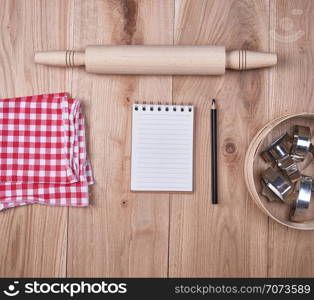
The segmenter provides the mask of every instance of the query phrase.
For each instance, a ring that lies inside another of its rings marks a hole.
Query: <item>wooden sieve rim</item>
[[[273,215],[271,213],[264,204],[260,197],[255,185],[253,167],[255,158],[258,154],[261,145],[264,140],[269,133],[278,125],[284,121],[297,117],[314,118],[314,113],[302,112],[304,113],[293,114],[282,116],[275,119],[269,122],[263,127],[259,131],[253,138],[249,146],[245,157],[244,168],[244,176],[246,185],[248,190],[251,197],[262,211],[274,220],[283,225],[287,226],[291,228],[303,230],[314,230],[314,220],[308,221],[303,222],[305,223],[295,223],[288,220],[286,221],[280,220]]]

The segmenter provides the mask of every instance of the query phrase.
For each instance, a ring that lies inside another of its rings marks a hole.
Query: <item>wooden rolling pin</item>
[[[84,52],[78,52],[69,50],[65,51],[59,51],[37,52],[35,55],[35,63],[57,66],[70,67],[85,66],[87,72],[103,74],[136,74],[181,75],[220,75],[225,73],[225,69],[244,70],[267,67],[276,65],[278,56],[274,53],[267,53],[242,50],[225,51],[225,47],[221,46],[143,46],[131,45],[109,46],[99,45],[97,46],[87,46]]]

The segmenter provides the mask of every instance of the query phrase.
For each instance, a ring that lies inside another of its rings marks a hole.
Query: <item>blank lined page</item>
[[[194,110],[192,106],[169,105],[149,105],[133,104],[132,125],[132,154],[131,177],[131,191],[193,191],[193,122]]]

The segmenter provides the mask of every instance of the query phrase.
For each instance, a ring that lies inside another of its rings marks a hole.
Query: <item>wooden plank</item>
[[[229,71],[223,77],[178,77],[174,79],[173,88],[174,102],[192,103],[196,106],[195,131],[195,163],[194,168],[195,192],[190,195],[171,195],[170,250],[170,277],[206,277],[213,276],[220,277],[267,276],[267,217],[263,215],[248,196],[243,177],[243,163],[249,140],[260,126],[265,123],[267,117],[268,99],[268,69],[241,73]],[[268,1],[186,1],[176,1],[175,44],[211,44],[224,45],[230,49],[243,48],[268,51]],[[217,98],[219,119],[219,203],[216,207],[211,204],[210,191],[210,104],[213,97]]]
[[[82,70],[75,70],[72,94],[83,99],[88,125],[90,154],[97,184],[92,189],[91,208],[70,210],[69,221],[68,252],[68,276],[161,277],[167,275],[168,245],[169,194],[130,193],[130,148],[131,106],[134,101],[172,102],[172,84],[171,77],[136,76],[107,76],[87,74]],[[81,49],[90,44],[171,44],[173,40],[173,1],[94,1],[76,1],[74,9],[75,20],[74,27],[74,49]]]
[[[64,91],[69,88],[69,73],[59,69],[34,66],[33,58],[34,51],[39,50],[63,48],[67,47],[67,36],[70,25],[69,10],[68,4],[61,0],[45,1],[15,1],[5,0],[0,2],[0,97],[24,96],[42,93]],[[0,248],[0,277],[61,277],[66,275],[66,242],[67,220],[67,208],[52,208],[39,205],[32,205],[24,207],[12,209],[0,213],[0,237],[3,247]]]
[[[277,70],[272,71],[270,89],[271,118],[276,117],[284,114],[301,112],[305,111],[309,112],[313,112],[314,107],[313,100],[313,72],[314,64],[313,60],[314,50],[314,40],[311,30],[314,24],[313,16],[314,12],[314,8],[313,1],[306,0],[298,1],[287,1],[279,0],[270,2],[270,44],[272,49],[278,53],[279,57],[279,64]],[[269,235],[269,261],[268,272],[270,277],[313,277],[314,273],[314,249],[313,245],[314,231],[307,232],[289,229],[270,220]],[[313,169],[308,171],[313,175]]]
[[[0,212],[0,237],[4,245],[0,250],[0,277],[120,276],[124,277],[229,276],[312,277],[314,273],[313,232],[304,232],[285,228],[264,216],[248,196],[244,185],[242,165],[249,140],[266,121],[286,113],[312,110],[313,78],[313,39],[309,29],[313,27],[313,4],[310,0],[242,1],[181,0],[147,1],[83,1],[42,0],[18,1],[1,0],[0,5],[0,97],[9,97],[67,90],[82,100],[87,117],[89,147],[97,184],[91,189],[92,207],[84,209],[53,208],[36,205]],[[89,44],[172,44],[174,37],[176,44],[220,44],[230,48],[244,48],[278,52],[280,65],[273,69],[245,72],[230,72],[222,77],[175,77],[172,84],[171,76],[106,76],[87,74],[81,69],[69,70],[33,65],[33,51],[70,48],[82,49]],[[135,101],[172,102],[172,90],[174,102],[192,103],[196,106],[195,159],[195,192],[190,194],[129,193],[131,105]],[[214,208],[210,202],[209,107],[211,97],[216,97],[219,105],[220,150],[220,204]],[[69,225],[66,219],[69,211]]]

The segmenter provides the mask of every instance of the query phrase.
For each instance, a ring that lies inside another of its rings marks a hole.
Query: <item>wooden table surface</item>
[[[276,223],[263,214],[248,196],[243,176],[243,164],[248,143],[260,127],[273,118],[290,112],[313,111],[314,63],[314,3],[310,0],[234,0],[159,0],[126,1],[110,0],[45,0],[0,0],[0,97],[9,97],[65,91],[82,100],[86,116],[89,139],[89,151],[93,166],[96,182],[91,191],[91,208],[65,208],[34,205],[0,212],[0,276],[105,277],[186,277],[231,276],[268,277],[314,276],[314,232],[293,230]],[[243,72],[230,71],[222,77],[196,76],[111,76],[87,74],[83,69],[63,69],[34,65],[33,60],[34,50],[82,49],[89,44],[163,44],[224,45],[229,49],[239,48],[278,52],[279,65],[271,69]],[[130,146],[131,104],[136,101],[194,104],[196,109],[195,124],[195,164],[194,168],[195,190],[192,194],[130,193]],[[209,114],[210,100],[213,96],[217,99],[219,110],[219,179],[220,203],[216,207],[210,204],[210,141]]]

